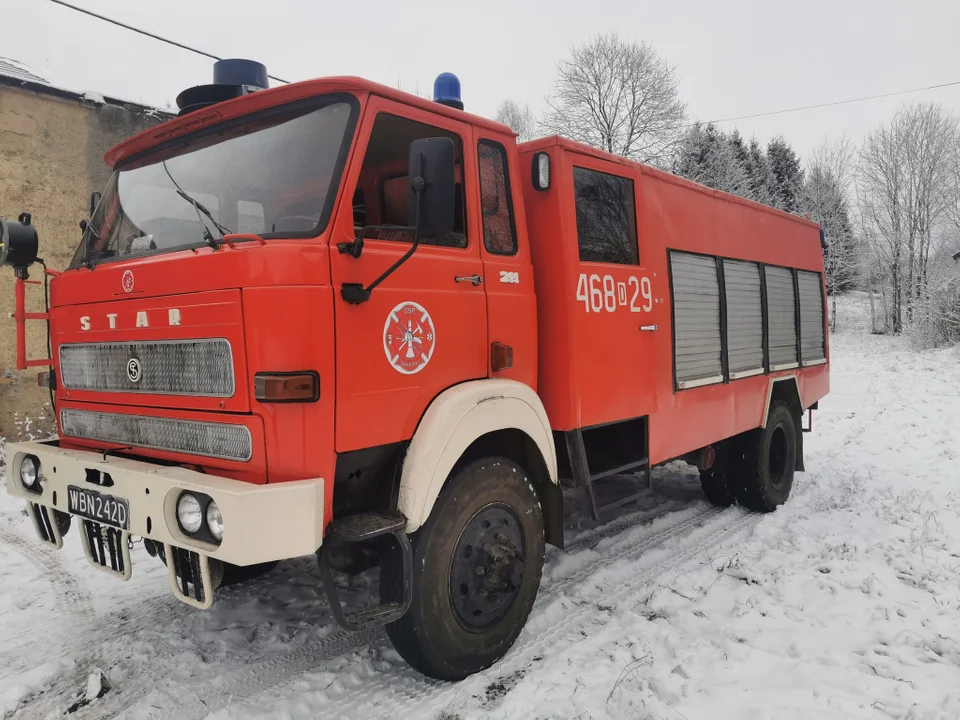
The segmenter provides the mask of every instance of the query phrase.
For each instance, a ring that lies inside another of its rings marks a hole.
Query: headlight
[[[222,541],[223,535],[223,522],[220,510],[215,501],[211,500],[207,507],[206,516],[207,526],[211,535],[218,541]]]
[[[190,534],[196,533],[201,528],[203,520],[203,514],[199,500],[193,494],[187,493],[182,493],[177,502],[177,517],[181,527],[184,531]]]
[[[26,456],[22,461],[20,467],[20,478],[24,487],[31,490],[39,490],[40,464],[38,460],[32,456]]]

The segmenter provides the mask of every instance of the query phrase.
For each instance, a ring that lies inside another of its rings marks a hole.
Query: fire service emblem
[[[131,270],[126,270],[122,276],[122,284],[123,290],[127,293],[133,292],[134,286],[134,276]]]
[[[383,340],[384,350],[388,361],[394,369],[403,374],[410,375],[420,372],[429,362],[434,352],[436,339],[434,324],[429,313],[418,303],[409,301],[398,304],[390,313],[384,327]]]

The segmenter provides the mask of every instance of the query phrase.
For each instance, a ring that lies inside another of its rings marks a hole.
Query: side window
[[[517,253],[517,242],[508,172],[506,152],[502,144],[487,140],[481,140],[478,145],[480,185],[484,244],[488,252],[500,255],[513,255]]]
[[[408,164],[410,143],[417,139],[433,137],[449,137],[455,144],[456,172],[454,230],[441,238],[421,237],[421,244],[460,248],[467,248],[464,205],[463,170],[463,145],[459,136],[446,130],[382,112],[376,117],[361,169],[359,184],[353,199],[354,224],[357,230],[368,225],[387,225],[408,226],[410,222]],[[411,242],[414,234],[408,230],[383,229],[366,231],[365,238]]]
[[[635,265],[639,265],[633,180],[579,167],[574,167],[574,185],[579,253],[580,261]]]

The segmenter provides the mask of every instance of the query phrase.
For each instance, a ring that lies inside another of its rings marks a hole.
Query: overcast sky
[[[615,31],[628,38],[648,42],[677,69],[681,93],[691,119],[711,120],[864,96],[960,80],[960,0],[734,0],[718,1],[608,0],[532,2],[528,0],[487,0],[483,2],[355,0],[348,2],[286,0],[70,0],[75,4],[223,57],[248,57],[265,63],[270,73],[291,81],[345,73],[428,93],[438,72],[451,71],[460,77],[467,110],[492,117],[499,102],[508,97],[539,110],[552,85],[557,60],[596,33]],[[44,0],[0,0],[4,30],[0,55],[20,61],[56,85],[172,108],[176,94],[186,87],[211,81],[213,61],[107,24]],[[803,155],[826,138],[845,132],[855,141],[890,116],[902,102],[935,101],[960,112],[960,86],[892,98],[728,123],[764,141],[780,133]]]

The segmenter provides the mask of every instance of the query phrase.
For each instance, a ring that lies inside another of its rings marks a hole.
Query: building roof
[[[173,117],[172,113],[152,107],[111,97],[107,97],[93,92],[77,92],[54,86],[42,78],[26,69],[22,64],[8,58],[0,57],[0,90],[4,87],[18,88],[32,92],[91,105],[108,105],[122,108],[132,112],[152,115],[164,120]]]
[[[46,84],[46,80],[26,69],[26,67],[15,61],[4,57],[0,57],[0,74],[9,78],[16,79],[20,79],[25,81]]]
[[[960,260],[960,251],[958,251],[952,255],[953,260],[958,261],[956,260]]]

